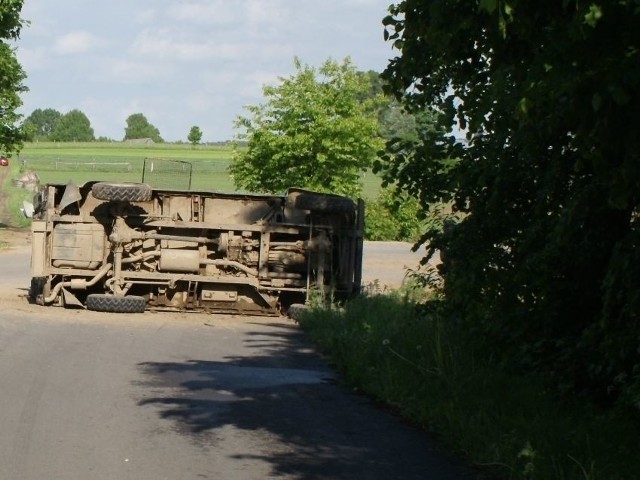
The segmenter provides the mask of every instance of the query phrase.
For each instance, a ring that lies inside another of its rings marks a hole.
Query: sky
[[[237,116],[246,114],[245,106],[263,103],[262,88],[294,73],[293,59],[297,56],[305,64],[317,67],[330,58],[341,61],[348,56],[359,70],[382,71],[396,53],[388,42],[384,42],[382,20],[393,0],[25,0],[21,16],[31,24],[23,29],[17,45],[17,57],[26,72],[28,92],[22,96],[23,104],[19,112],[27,116],[37,108],[52,108],[64,113],[77,108],[88,116],[96,136],[122,140],[127,116],[141,112],[159,131],[165,141],[186,141],[191,126],[201,127],[204,142],[230,140],[235,132],[233,124]]]

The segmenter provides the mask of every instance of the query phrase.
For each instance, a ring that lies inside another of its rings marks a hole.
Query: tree
[[[362,100],[370,88],[367,77],[359,74],[348,58],[340,64],[329,59],[318,69],[303,64],[297,58],[293,61],[297,72],[289,78],[280,78],[280,85],[264,87],[265,104],[246,107],[252,117],[238,117],[235,127],[244,130],[236,136],[236,141],[247,143],[247,148],[236,150],[230,170],[237,187],[255,191],[278,192],[292,186],[355,196],[360,192],[360,174],[370,166],[382,144],[378,134],[376,111],[379,96]]]
[[[397,241],[414,242],[418,240],[426,223],[420,216],[420,206],[416,199],[404,194],[400,194],[390,187],[381,190],[377,198],[366,203],[365,239],[377,241]]]
[[[188,137],[188,141],[194,146],[201,142],[202,136],[202,132],[198,126],[192,126],[189,132]]]
[[[77,142],[86,142],[94,140],[94,131],[87,116],[77,108],[63,115],[57,123],[49,138],[53,141],[68,142],[72,141]]]
[[[163,142],[158,129],[148,121],[146,117],[141,113],[136,113],[129,116],[126,120],[126,124],[124,140],[135,139],[151,138],[154,142],[159,143]]]
[[[45,109],[36,109],[26,118],[23,124],[23,128],[25,132],[26,139],[30,141],[41,141],[48,140],[62,116],[60,112],[51,108]]]
[[[543,372],[563,385],[589,392],[601,400],[612,400],[621,392],[637,405],[640,398],[640,356],[636,343],[640,333],[640,140],[640,124],[640,38],[637,34],[640,17],[636,2],[539,2],[483,0],[479,2],[406,0],[390,7],[385,34],[402,54],[391,61],[383,75],[390,88],[411,112],[433,108],[437,112],[439,128],[422,137],[420,143],[390,142],[386,177],[420,198],[424,208],[444,200],[453,202],[458,222],[441,233],[430,232],[423,240],[446,251],[445,292],[448,304],[473,332],[478,332],[499,355],[508,356],[511,365]],[[466,145],[453,138],[456,127],[466,132]]]
[[[26,75],[16,58],[14,48],[4,41],[0,41],[0,69],[2,73],[0,77],[0,150],[5,151],[14,151],[19,149],[24,138],[18,122],[22,116],[15,112],[23,104],[19,95],[27,91],[27,87],[23,84]],[[24,22],[20,16],[24,0],[6,0],[0,7],[0,40],[7,40],[14,41],[18,40]]]
[[[379,73],[375,71],[370,70],[366,72],[358,72],[359,75],[366,77],[370,86],[369,90],[359,95],[359,100],[362,101],[376,97],[384,99],[378,103],[378,108],[377,112],[381,136],[386,140],[396,137],[410,137],[415,136],[416,122],[414,115],[406,111],[398,100],[392,95],[385,94],[385,82]]]

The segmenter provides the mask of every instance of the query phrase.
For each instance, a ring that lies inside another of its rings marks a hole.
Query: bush
[[[398,196],[394,190],[388,188],[381,191],[380,195],[375,200],[366,202],[365,235],[366,240],[383,241],[399,241],[416,242],[424,230],[425,221],[421,221],[421,211],[418,201],[412,197],[405,195]]]
[[[503,368],[474,335],[445,313],[438,299],[419,306],[414,300],[417,290],[414,286],[410,291],[356,298],[340,308],[316,306],[305,312],[300,321],[302,326],[343,375],[346,383],[353,389],[364,392],[385,403],[409,420],[438,435],[447,445],[465,455],[474,466],[490,474],[492,478],[558,480],[616,480],[640,478],[640,460],[636,454],[638,423],[621,410],[604,411],[580,398],[557,400],[539,379],[521,376]]]
[[[461,2],[404,0],[391,7],[385,34],[400,51],[382,74],[388,88],[411,113],[432,109],[438,112],[436,129],[420,131],[419,142],[395,138],[387,144],[386,162],[379,163],[384,178],[420,199],[423,207],[449,200],[464,218],[444,235],[424,235],[428,246],[446,251],[444,278],[446,298],[452,312],[507,365],[548,379],[550,387],[569,395],[586,395],[603,405],[621,402],[640,416],[640,295],[640,137],[635,133],[640,125],[640,88],[639,35],[640,12],[637,2]],[[466,136],[459,142],[452,133],[461,127]]]

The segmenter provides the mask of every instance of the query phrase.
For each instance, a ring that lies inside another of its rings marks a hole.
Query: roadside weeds
[[[446,447],[458,453],[477,469],[479,478],[585,480],[610,480],[640,478],[640,460],[637,455],[638,421],[617,410],[602,410],[580,399],[560,399],[552,395],[542,379],[523,377],[504,369],[473,347],[474,343],[455,327],[456,323],[440,314],[437,299],[422,305],[412,292],[405,290],[379,295],[358,297],[339,308],[334,305],[312,307],[300,317],[301,325],[342,375],[345,384],[382,402],[409,421],[436,435]]]

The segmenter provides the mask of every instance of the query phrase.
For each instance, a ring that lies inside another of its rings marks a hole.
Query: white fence
[[[61,170],[65,171],[70,170],[74,170],[91,171],[102,170],[131,171],[132,167],[130,162],[81,162],[55,161],[55,170]]]

